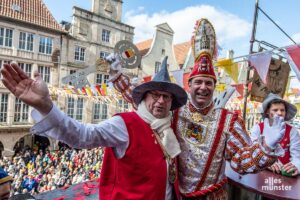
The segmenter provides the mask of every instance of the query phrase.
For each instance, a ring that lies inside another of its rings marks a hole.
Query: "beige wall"
[[[155,72],[155,62],[159,62],[161,63],[164,57],[168,56],[169,71],[172,71],[180,69],[176,60],[173,48],[173,37],[174,33],[167,23],[165,23],[156,26],[156,32],[154,38],[152,42],[152,45],[147,54],[142,57],[142,69],[144,73],[144,75],[153,75]],[[162,52],[164,49],[164,55]]]

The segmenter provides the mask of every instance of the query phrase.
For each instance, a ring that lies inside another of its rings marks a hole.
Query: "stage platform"
[[[41,200],[97,200],[99,197],[99,182],[96,180],[92,181],[90,181],[73,185],[72,185],[68,187],[62,188],[47,192],[36,195],[35,196],[36,199]]]

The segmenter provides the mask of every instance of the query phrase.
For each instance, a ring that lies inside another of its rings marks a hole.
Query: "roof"
[[[142,56],[146,55],[150,48],[152,43],[153,39],[150,39],[143,41],[136,44],[135,44],[139,51],[140,51],[141,55]]]
[[[185,42],[183,43],[182,43],[174,45],[174,51],[175,55],[178,65],[182,65],[184,64],[188,53],[191,46],[190,42]]]
[[[173,46],[176,59],[176,60],[179,66],[184,64],[188,53],[191,46],[189,40],[188,42],[180,43]],[[135,44],[140,52],[142,57],[143,56],[146,55],[150,48],[152,43],[153,39],[149,39]]]
[[[62,32],[64,32],[64,31],[60,26],[59,24],[52,15],[42,0],[1,0],[0,3],[0,16],[1,16],[28,23],[40,26],[46,28]]]

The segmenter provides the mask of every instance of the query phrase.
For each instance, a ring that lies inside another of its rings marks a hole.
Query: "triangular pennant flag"
[[[244,85],[242,84],[232,84],[231,86],[235,88],[238,93],[239,93],[242,98],[243,96]]]
[[[101,91],[103,96],[106,96],[107,94],[107,86],[104,82],[102,85],[101,83]]]
[[[176,83],[176,78],[175,80],[174,76],[170,76],[170,80],[172,83]]]
[[[147,76],[143,77],[145,83],[151,81],[152,76],[150,75],[151,76]]]
[[[81,92],[80,88],[77,88],[77,90],[78,94],[83,95],[82,90]]]
[[[74,87],[72,87],[73,92],[78,95],[79,95],[78,90]]]
[[[87,95],[86,89],[83,87],[82,88],[82,93],[85,95]]]
[[[90,87],[88,86],[86,86],[86,91],[88,96],[93,96],[93,94]]]
[[[297,77],[297,78],[300,82],[300,45],[296,45],[288,47],[286,49],[287,52],[284,52],[285,56],[286,57],[288,61],[290,66],[295,73]]]
[[[215,66],[224,68],[225,71],[231,78],[235,83],[238,83],[238,64],[233,62],[232,59],[221,59],[216,62],[218,63],[215,63]]]
[[[172,71],[173,76],[176,81],[176,82],[179,86],[183,87],[183,75],[184,71],[181,69],[182,70],[178,70]]]
[[[67,86],[65,86],[64,89],[67,93],[68,94],[74,94],[74,92]]]
[[[97,84],[95,87],[97,91],[99,96],[102,96],[101,87],[101,86]]]
[[[239,65],[239,70],[238,83],[244,83],[244,85],[247,81],[247,77],[248,63],[248,59],[247,61],[243,61],[238,63]]]
[[[265,52],[263,53],[253,55],[249,55],[248,59],[250,63],[250,65],[254,67],[256,70],[259,76],[265,85],[267,82],[267,78],[269,67],[271,60],[271,56],[272,56],[271,52]]]
[[[92,92],[93,96],[98,96],[98,94],[95,86],[91,86],[90,88]]]
[[[183,76],[183,87],[185,91],[189,91],[188,78],[189,80],[189,73],[184,73]]]

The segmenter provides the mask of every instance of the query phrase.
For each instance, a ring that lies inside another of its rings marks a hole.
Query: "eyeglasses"
[[[173,98],[172,95],[161,94],[156,92],[149,92],[154,100],[156,101],[160,99],[161,95],[162,96],[164,101],[166,102],[170,102]]]

